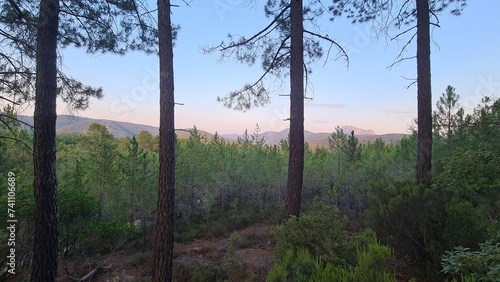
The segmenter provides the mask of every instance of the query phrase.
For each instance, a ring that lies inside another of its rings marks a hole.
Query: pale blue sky
[[[174,51],[176,101],[185,105],[176,107],[176,128],[185,128],[194,126],[210,132],[229,133],[241,133],[247,128],[251,133],[258,122],[262,131],[286,129],[289,123],[282,120],[288,117],[289,98],[277,96],[288,91],[288,83],[272,97],[272,103],[264,108],[254,109],[244,113],[229,109],[216,102],[216,97],[224,95],[259,77],[262,71],[259,63],[252,67],[232,61],[218,64],[219,55],[202,55],[200,49],[204,46],[218,44],[230,33],[249,36],[267,24],[263,11],[264,1],[258,1],[258,7],[246,7],[243,0],[194,0],[188,8],[179,0],[179,8],[173,8],[172,20],[181,27]],[[353,25],[343,19],[332,23],[325,20],[321,29],[347,48],[351,62],[347,69],[343,60],[331,61],[323,68],[323,60],[317,63],[310,78],[314,91],[308,95],[315,98],[311,101],[306,101],[305,118],[305,129],[314,132],[332,132],[337,125],[350,125],[373,130],[378,134],[395,132],[406,133],[416,115],[416,87],[405,88],[410,83],[402,77],[416,78],[416,66],[414,61],[406,61],[390,70],[385,68],[392,63],[399,51],[399,45],[384,38],[372,39],[369,25]],[[496,0],[470,1],[460,17],[451,16],[447,10],[440,18],[441,27],[433,30],[432,63],[433,101],[437,100],[447,85],[453,85],[462,97],[461,104],[470,109],[480,102],[481,95],[500,95],[500,20],[498,16],[500,1]],[[89,56],[81,50],[67,49],[64,53],[64,64],[66,72],[88,84],[103,87],[105,96],[102,100],[92,100],[90,109],[77,113],[81,116],[132,122],[157,126],[159,122],[158,69],[157,57],[138,53],[131,53],[124,56],[108,55]],[[58,114],[67,114],[64,104],[58,103]],[[415,48],[411,48],[409,56],[413,56]]]

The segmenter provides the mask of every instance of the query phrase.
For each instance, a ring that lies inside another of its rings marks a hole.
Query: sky
[[[250,67],[230,59],[219,63],[220,53],[206,55],[201,52],[202,47],[217,45],[230,33],[250,36],[268,24],[268,19],[264,18],[263,6],[266,1],[256,1],[257,5],[247,6],[245,0],[193,0],[187,7],[183,1],[177,1],[179,6],[173,8],[172,21],[181,26],[174,52],[175,101],[183,104],[175,107],[176,128],[189,128],[193,126],[212,133],[217,132],[222,134],[252,132],[258,123],[261,131],[279,131],[289,127],[289,122],[283,120],[289,118],[289,97],[279,95],[289,93],[287,77],[283,78],[283,86],[272,94],[269,106],[242,112],[226,108],[216,99],[257,79],[263,73],[259,62]],[[397,133],[408,133],[416,114],[416,86],[408,86],[416,76],[416,61],[409,60],[390,68],[404,42],[391,41],[385,36],[376,37],[370,24],[354,25],[342,18],[331,22],[326,15],[321,24],[321,31],[333,38],[346,49],[349,56],[349,65],[342,59],[321,60],[312,65],[311,88],[306,96],[314,98],[305,101],[305,129],[314,132],[333,132],[336,126],[352,125],[364,129],[374,130],[376,134]],[[469,1],[461,16],[451,16],[447,10],[439,17],[440,28],[433,28],[431,51],[433,106],[448,85],[454,86],[461,97],[460,103],[466,110],[470,110],[480,103],[482,95],[500,95],[500,18],[497,14],[500,9],[500,1],[496,0]],[[75,113],[79,116],[113,120],[159,126],[158,57],[135,52],[121,56],[109,54],[90,55],[79,49],[68,48],[63,51],[65,72],[87,84],[103,87],[105,97],[100,100],[92,99],[89,109]],[[68,114],[68,110],[63,103],[58,102],[58,114]],[[415,52],[415,41],[406,55],[413,56]]]

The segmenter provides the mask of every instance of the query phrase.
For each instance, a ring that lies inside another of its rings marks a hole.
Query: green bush
[[[352,269],[340,266],[327,262],[326,263],[320,258],[314,258],[307,249],[302,248],[295,251],[291,248],[285,254],[281,262],[271,268],[267,277],[267,282],[276,282],[295,281],[299,282],[306,281],[328,281],[351,282],[393,282],[398,281],[388,271],[389,267],[389,263],[392,259],[392,252],[388,247],[375,243],[369,244],[367,249],[359,249],[356,256],[357,260],[357,265]]]
[[[377,277],[383,272],[387,272],[390,268],[390,264],[392,260],[393,256],[392,250],[388,247],[383,245],[378,244],[376,241],[371,244],[369,244],[366,250],[359,248],[356,254],[356,258],[357,264],[354,271],[359,281],[370,281],[370,277]]]
[[[282,223],[282,224],[271,229],[272,234],[276,237],[275,255],[278,259],[282,257],[291,249],[307,249],[314,257],[319,257],[324,260],[338,264],[346,264],[345,257],[345,244],[348,239],[348,233],[344,230],[345,222],[340,218],[336,207],[323,205],[316,200],[309,211],[305,212],[298,218],[292,217]]]
[[[229,281],[244,281],[246,282],[257,281],[257,279],[253,273],[249,270],[248,264],[243,261],[234,258],[230,258],[226,260],[225,259],[224,263],[227,267],[225,272]]]
[[[99,247],[95,250],[98,252],[108,252],[112,251],[123,242],[132,237],[136,236],[140,231],[134,226],[130,226],[126,224],[117,221],[109,222],[97,221],[93,222],[92,231],[93,229],[94,239],[93,237],[94,242],[100,242]]]
[[[220,266],[208,264],[195,264],[190,268],[191,280],[193,282],[211,282],[222,281],[222,271],[220,267]]]
[[[472,247],[476,244],[479,238],[485,238],[487,221],[486,208],[484,205],[474,206],[471,201],[458,198],[454,198],[444,205],[444,211],[445,225],[443,229],[443,241],[447,243],[446,245],[442,244],[444,248],[449,249],[454,246],[463,245]],[[439,250],[441,254],[445,250]]]
[[[306,281],[318,269],[322,269],[323,265],[320,259],[314,259],[308,250],[304,248],[299,248],[295,251],[293,248],[289,248],[283,256],[281,262],[275,265],[269,270],[266,282],[267,280],[268,282],[291,281]]]
[[[101,207],[97,199],[96,199],[86,191],[79,189],[69,189],[61,188],[59,192],[59,201],[60,221],[59,225],[61,245],[65,255],[67,255],[90,236],[92,236],[92,231],[93,223],[97,221],[99,211]]]
[[[251,245],[255,244],[255,235],[244,234],[240,234],[236,232],[232,232],[230,236],[229,237],[229,244],[230,242],[229,248],[229,252],[233,252],[239,249],[250,247]]]
[[[450,194],[437,183],[429,187],[418,185],[410,181],[394,182],[389,181],[372,185],[370,189],[370,205],[367,214],[367,225],[374,229],[381,240],[392,248],[401,256],[407,256],[415,262],[430,263],[432,268],[438,269],[441,253],[457,245],[464,245],[470,248],[478,238],[484,238],[489,221],[486,206],[474,204],[468,200]]]
[[[497,232],[493,238],[482,243],[479,243],[480,249],[479,251],[472,251],[468,248],[461,247],[455,247],[455,251],[447,251],[443,257],[441,263],[443,270],[443,272],[454,276],[461,275],[466,275],[471,276],[478,281],[500,281],[500,232]]]
[[[204,282],[216,282],[223,281],[223,277],[222,270],[220,266],[215,264],[199,263],[182,263],[175,260],[174,265],[173,281],[181,281]]]

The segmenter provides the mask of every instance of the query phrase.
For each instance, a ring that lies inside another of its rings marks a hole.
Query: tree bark
[[[170,0],[158,0],[158,24],[159,46],[160,88],[160,145],[159,156],[160,166],[156,222],[154,254],[154,262],[152,276],[152,281],[172,281],[174,220],[175,173],[175,153],[174,100],[173,46],[170,13]]]
[[[302,0],[291,0],[291,49],[290,72],[290,84],[291,88],[290,99],[290,142],[287,185],[286,214],[287,217],[291,215],[300,216],[301,198],[303,181],[304,159],[304,72],[303,49],[303,11]]]
[[[31,281],[54,281],[57,274],[59,245],[58,244],[58,223],[59,219],[57,193],[56,162],[56,122],[57,116],[56,109],[57,87],[57,44],[59,4],[58,0],[41,0],[37,35],[35,108],[34,113],[34,183],[35,209],[35,230],[33,256],[31,272]]]
[[[416,0],[417,12],[417,98],[418,116],[417,120],[418,130],[418,148],[416,170],[416,179],[417,183],[422,182],[431,171],[432,159],[432,105],[431,82],[430,40],[430,23],[429,0]]]

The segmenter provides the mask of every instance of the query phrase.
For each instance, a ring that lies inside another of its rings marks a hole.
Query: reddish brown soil
[[[272,223],[260,223],[235,231],[237,237],[245,239],[244,244],[234,244],[229,239],[231,234],[221,238],[197,239],[188,243],[174,245],[174,273],[175,281],[187,281],[185,272],[186,266],[199,264],[219,266],[222,270],[224,279],[231,281],[264,281],[268,270],[274,262],[272,251],[274,243],[269,231]],[[138,240],[138,241],[112,254],[99,257],[87,257],[83,255],[77,259],[61,260],[60,275],[57,282],[76,281],[98,266],[102,267],[87,281],[102,282],[150,281],[152,264],[152,248],[149,241]]]

